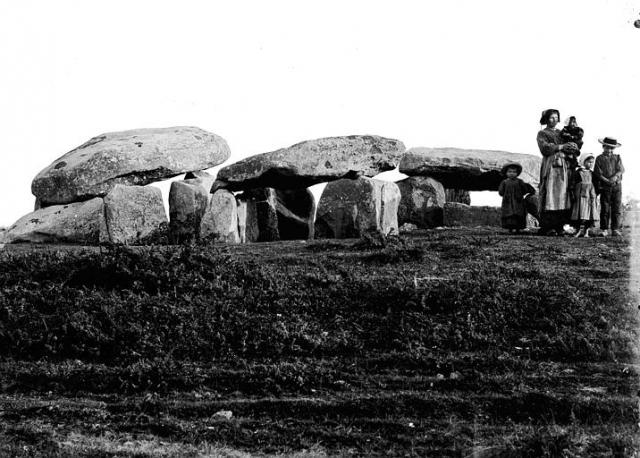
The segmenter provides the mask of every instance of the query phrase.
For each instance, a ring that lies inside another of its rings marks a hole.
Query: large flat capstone
[[[42,206],[79,201],[98,196],[105,196],[116,184],[133,185],[144,185],[188,172],[202,170],[221,164],[230,157],[230,150],[225,140],[217,135],[195,127],[172,127],[165,128],[141,129],[108,133],[97,136],[59,158],[37,175],[32,183],[32,192]]]
[[[218,173],[216,186],[236,190],[243,190],[266,187],[285,189],[305,188],[315,184],[345,178],[354,178],[358,176],[372,176],[395,168],[405,150],[404,144],[398,140],[369,135],[355,135],[342,137],[332,137],[306,141],[280,150],[256,155],[222,168]]]
[[[541,160],[539,156],[501,151],[449,148],[424,148],[420,147],[407,150],[400,163],[399,172],[411,176],[421,175],[431,177],[441,182],[445,188],[453,188],[463,190],[481,191],[483,190],[496,191],[504,178],[501,174],[502,167],[509,162],[519,162],[523,168],[520,178],[534,187],[538,186]]]

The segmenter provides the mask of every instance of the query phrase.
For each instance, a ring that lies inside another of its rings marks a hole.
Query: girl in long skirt
[[[579,229],[574,237],[589,237],[589,228],[593,227],[595,221],[599,219],[599,215],[596,192],[593,181],[593,174],[592,169],[595,162],[594,156],[590,155],[583,159],[583,165],[577,169],[573,175],[573,197],[572,220]]]

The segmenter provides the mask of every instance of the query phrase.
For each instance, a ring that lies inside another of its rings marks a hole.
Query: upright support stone
[[[200,237],[205,240],[212,239],[218,242],[235,244],[240,243],[240,237],[238,231],[238,219],[237,204],[235,196],[228,190],[220,189],[213,194],[201,221],[200,230]]]
[[[246,198],[242,195],[236,196],[238,217],[238,228],[240,243],[256,242],[259,237],[259,228],[255,201]]]
[[[170,231],[172,241],[176,243],[184,243],[199,238],[200,234],[200,225],[210,199],[210,194],[202,184],[193,180],[171,182],[169,197]]]
[[[415,224],[418,228],[431,228],[443,225],[443,207],[445,203],[445,192],[441,183],[432,178],[428,177],[415,176],[397,182],[402,197],[401,198],[398,210],[398,221],[400,225],[407,223]]]
[[[118,184],[108,193],[104,199],[106,222],[110,241],[117,244],[143,244],[155,239],[166,236],[168,223],[165,212],[160,189],[155,187],[127,186]]]
[[[470,194],[468,190],[460,189],[449,188],[445,190],[445,202],[464,203],[462,204],[471,205],[471,201]]]
[[[294,189],[292,190],[275,190],[276,200],[276,210],[278,222],[278,231],[281,240],[313,239],[314,235],[314,220],[316,205],[313,194],[307,189]]]
[[[313,237],[314,231],[315,200],[312,193],[307,189],[297,189],[283,190],[271,188],[257,188],[243,192],[236,197],[242,209],[239,213],[239,233],[245,232],[245,236],[239,236],[246,241],[266,241],[285,240],[308,239]]]
[[[380,226],[385,234],[399,234],[399,225],[398,216],[399,204],[401,200],[401,193],[399,188],[396,183],[390,182],[384,182],[382,187],[381,200]]]
[[[212,186],[215,181],[215,177],[205,171],[193,171],[185,174],[184,181],[191,183],[197,183],[201,185],[205,189],[207,193],[211,193]]]
[[[398,230],[397,215],[397,206],[399,190],[395,184],[364,177],[354,179],[343,179],[328,183],[319,201],[315,226],[316,238],[356,238],[370,232],[376,232],[387,235],[394,230]],[[383,186],[388,186],[387,190],[383,192]],[[386,199],[383,205],[383,194]]]

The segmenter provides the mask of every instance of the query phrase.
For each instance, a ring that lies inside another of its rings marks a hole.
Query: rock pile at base
[[[316,238],[355,238],[360,237],[367,233],[375,232],[385,235],[392,233],[398,233],[397,213],[401,195],[397,185],[394,183],[363,177],[356,179],[344,179],[332,182],[327,185],[318,204],[315,226]]]
[[[160,239],[167,234],[167,220],[163,205],[161,192],[158,188],[117,185],[103,198],[96,197],[87,201],[44,207],[23,217],[9,228],[6,236],[9,243],[29,242],[34,243],[69,243],[89,245],[96,245],[109,242],[119,244],[142,244]]]
[[[233,190],[243,190],[266,187],[281,189],[303,189],[315,184],[346,178],[355,178],[359,176],[373,176],[385,171],[392,170],[397,166],[405,149],[404,144],[398,140],[370,135],[355,135],[343,137],[332,137],[306,141],[272,152],[255,155],[223,168],[219,172],[217,178],[219,187],[224,187]]]
[[[19,243],[23,242],[40,243],[68,243],[90,245],[96,245],[109,240],[104,212],[104,202],[102,198],[95,198],[87,201],[68,204],[51,206],[43,208],[24,216],[7,229],[5,236],[5,243]]]

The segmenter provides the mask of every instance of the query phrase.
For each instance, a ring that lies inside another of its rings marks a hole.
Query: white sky
[[[637,110],[640,105],[640,31],[631,24],[640,17],[640,1],[615,0],[457,1],[233,1],[23,1],[0,2],[0,171],[0,226],[7,226],[34,208],[29,184],[37,173],[61,155],[100,133],[136,128],[193,125],[223,136],[232,148],[231,163],[249,155],[275,150],[307,139],[352,134],[374,134],[400,139],[407,147],[430,146],[495,149],[539,155],[535,140],[540,112],[547,107],[559,108],[562,119],[573,113],[585,131],[584,152],[599,153],[598,137],[613,136],[624,145],[619,151],[628,172],[623,183],[624,194],[640,197],[640,151]]]

